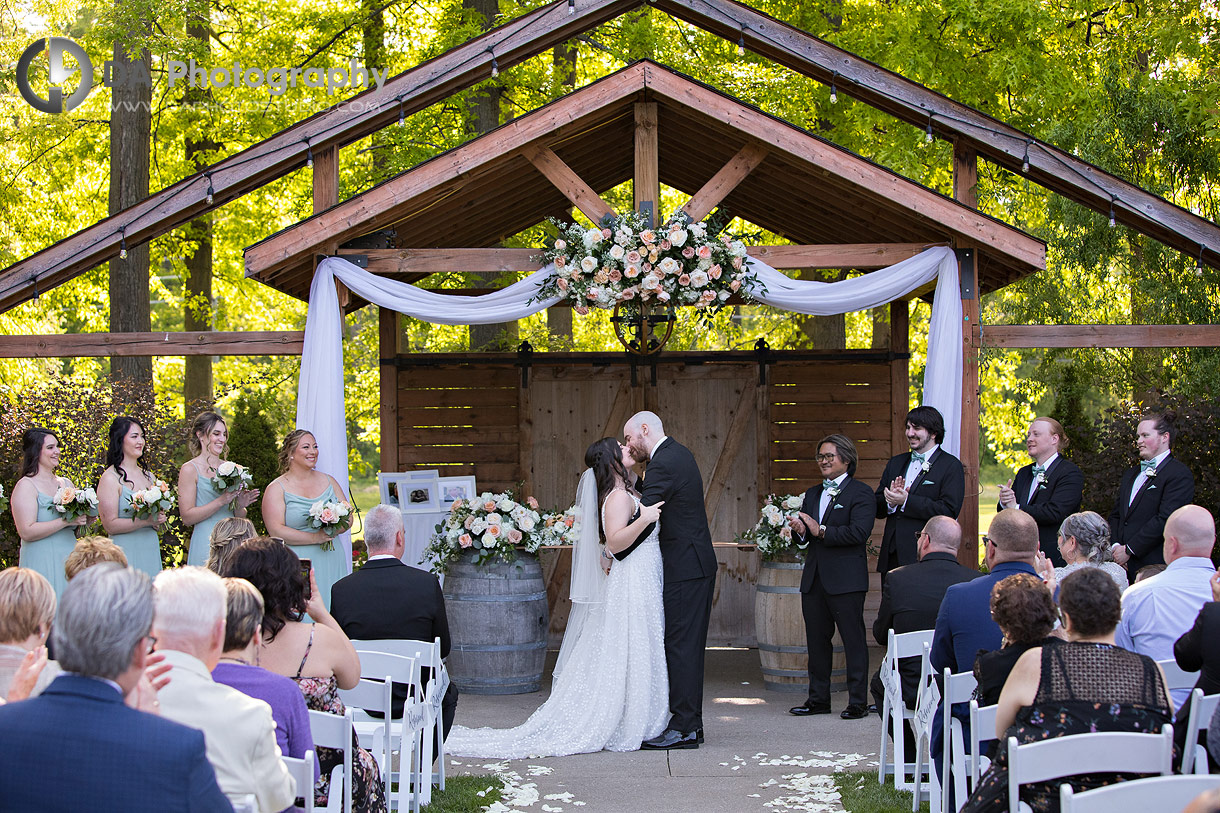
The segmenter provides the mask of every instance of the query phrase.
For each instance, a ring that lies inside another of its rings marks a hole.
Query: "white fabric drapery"
[[[373,304],[426,321],[441,324],[491,324],[522,319],[561,301],[557,298],[533,302],[541,283],[555,270],[551,264],[506,288],[475,297],[446,294],[378,276],[341,258],[333,257],[320,261],[311,286],[299,380],[296,425],[313,433],[319,443],[318,469],[334,476],[349,495],[343,364],[343,323],[335,282],[342,282],[351,292]],[[879,307],[937,280],[931,318],[923,403],[936,407],[946,419],[945,449],[958,455],[961,419],[962,315],[956,256],[950,248],[937,247],[884,269],[833,283],[793,280],[758,259],[750,258],[750,266],[763,286],[747,292],[767,305],[803,314],[831,315]],[[346,533],[338,540],[346,552],[350,570],[351,536]]]

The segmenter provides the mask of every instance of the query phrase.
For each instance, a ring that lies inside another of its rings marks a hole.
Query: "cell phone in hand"
[[[306,593],[306,597],[308,598],[310,594],[310,576],[312,565],[310,558],[301,558],[300,560],[301,572],[305,587]]]

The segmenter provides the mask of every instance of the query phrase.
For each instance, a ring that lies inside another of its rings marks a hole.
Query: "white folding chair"
[[[348,708],[343,716],[313,710],[309,710],[309,719],[315,747],[323,747],[341,750],[343,755],[342,765],[338,765],[331,771],[329,791],[326,808],[327,813],[352,813],[352,772],[353,754],[352,741],[353,729],[352,710]]]
[[[980,707],[973,699],[970,703],[970,749],[967,757],[970,773],[971,791],[977,788],[982,774],[990,765],[990,760],[982,754],[981,747],[983,743],[998,739],[995,733],[998,704]]]
[[[1173,691],[1192,690],[1198,681],[1199,672],[1187,672],[1177,665],[1176,659],[1172,659],[1158,660],[1157,662],[1164,672],[1166,679],[1166,687],[1170,694],[1170,699],[1175,712],[1180,704],[1174,700]]]
[[[966,759],[965,733],[960,720],[954,717],[951,712],[953,704],[970,702],[978,682],[972,672],[953,674],[945,668],[943,678],[943,693],[942,700],[944,732],[942,758],[943,771],[947,779],[951,774],[956,802],[954,810],[959,810],[968,798],[970,791],[967,784],[968,770]],[[942,813],[949,813],[950,793],[942,792]]]
[[[387,674],[376,678],[361,678],[353,689],[340,689],[338,693],[345,706],[352,710],[353,722],[358,741],[373,754],[381,769],[380,778],[388,798],[389,791],[390,739],[389,723],[392,700],[392,684]],[[380,721],[368,715],[368,711],[381,713],[383,717]],[[355,718],[359,714],[368,720],[357,722]]]
[[[1009,776],[1008,781],[1009,811],[1030,811],[1029,806],[1019,802],[1020,785],[1092,773],[1125,773],[1170,775],[1172,771],[1173,727],[1167,723],[1160,734],[1116,732],[1101,732],[1072,735],[1019,745],[1015,737],[1008,737]]]
[[[1077,793],[1070,784],[1064,783],[1060,788],[1061,813],[1120,813],[1124,811],[1153,810],[1182,811],[1195,797],[1220,785],[1220,778],[1209,776],[1162,776],[1133,780]]]
[[[916,712],[907,708],[902,698],[899,660],[908,657],[923,657],[926,646],[931,647],[933,630],[917,631],[899,634],[890,629],[887,644],[887,650],[881,665],[880,676],[885,690],[881,719],[878,782],[884,785],[886,774],[893,774],[894,789],[909,790],[913,785],[906,781],[906,774],[915,770],[914,764],[906,762],[904,728],[904,721],[912,720]],[[893,735],[892,759],[887,759],[888,736],[886,727],[892,727]]]
[[[310,749],[305,752],[302,758],[282,757],[284,763],[295,782],[297,796],[303,798],[304,802],[303,813],[314,813],[314,781],[315,751]]]
[[[917,748],[913,782],[912,811],[917,811],[920,804],[926,798],[932,811],[940,811],[942,788],[935,771],[930,741],[934,719],[941,703],[941,694],[936,683],[932,678],[929,656],[930,644],[923,644],[923,665],[921,673],[917,706],[912,722]],[[926,789],[923,784],[925,773],[927,778]]]
[[[1182,773],[1209,774],[1209,766],[1206,748],[1198,740],[1200,732],[1206,732],[1212,717],[1220,701],[1220,694],[1204,695],[1202,689],[1195,688],[1192,692],[1191,705],[1188,717],[1186,737],[1182,758]]]
[[[403,775],[412,786],[422,783],[422,764],[418,754],[423,748],[423,733],[407,741],[401,721],[390,720],[388,715],[382,721],[372,718],[360,711],[356,715],[356,731],[362,736],[373,738],[383,731],[386,757],[384,765],[386,776],[387,800],[393,808],[396,799],[402,797]],[[424,695],[421,679],[421,663],[417,658],[375,650],[361,649],[367,642],[360,642],[357,649],[364,677],[389,676],[392,682],[410,686],[417,703]],[[422,805],[430,802],[430,782],[420,789]],[[391,796],[390,791],[396,779],[401,788],[398,797]],[[395,752],[399,754],[397,773],[393,768]],[[403,771],[403,764],[408,764],[408,770]]]

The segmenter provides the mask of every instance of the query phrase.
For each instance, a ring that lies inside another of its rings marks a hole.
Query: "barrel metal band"
[[[803,570],[805,565],[803,563],[779,562],[769,562],[762,564],[763,568],[774,569],[797,570]]]
[[[758,649],[763,651],[779,653],[807,654],[807,646],[781,646],[757,642]]]
[[[768,593],[791,594],[795,594],[800,592],[799,587],[793,586],[779,586],[763,585],[759,584],[756,588],[758,592]]]
[[[445,594],[445,600],[460,601],[489,602],[519,602],[541,600],[547,599],[547,593],[544,591],[532,593],[478,595],[464,594]]]

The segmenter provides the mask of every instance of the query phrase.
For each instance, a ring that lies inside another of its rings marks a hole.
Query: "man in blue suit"
[[[66,673],[58,676],[40,696],[0,707],[0,811],[35,811],[50,813],[86,810],[162,813],[170,811],[231,813],[232,807],[219,788],[212,768],[206,757],[203,733],[127,706],[123,698],[133,693],[144,674],[154,610],[152,588],[145,574],[109,563],[89,568],[72,581],[62,596],[53,633],[54,650]]]

